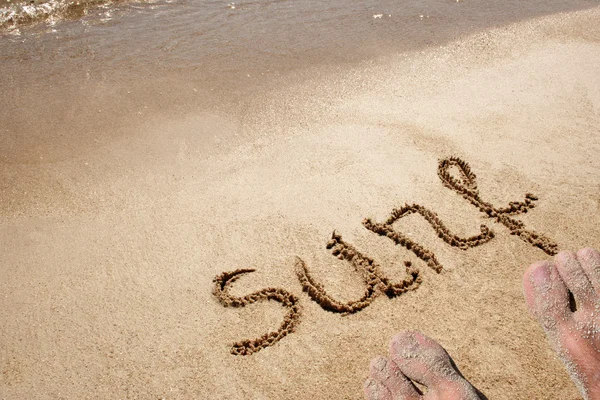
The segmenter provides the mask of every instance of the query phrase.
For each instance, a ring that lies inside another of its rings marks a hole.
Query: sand
[[[58,139],[29,151],[14,143],[2,164],[3,189],[0,198],[0,398],[287,399],[360,399],[370,358],[387,352],[388,341],[398,330],[417,329],[443,344],[471,383],[492,399],[578,399],[577,390],[524,304],[521,281],[525,266],[558,250],[600,246],[600,25],[600,8],[535,19],[477,34],[446,45],[337,67],[306,69],[288,83],[258,95],[243,111],[162,115],[127,125],[129,136],[110,133],[68,157],[63,150],[74,144]],[[302,264],[314,286],[342,305],[354,302],[367,292],[367,302],[356,309],[328,309],[297,275]],[[439,162],[456,156],[471,168],[463,177],[454,164],[449,174],[468,191],[460,195],[438,176]],[[396,208],[403,217],[393,223],[389,238],[362,225],[366,218],[375,225],[385,222]],[[233,281],[224,272],[254,269]],[[215,296],[218,286],[226,289],[226,301]],[[232,352],[234,342],[253,351]],[[443,222],[441,239],[431,221]],[[425,256],[435,257],[437,269],[423,261]],[[428,251],[406,248],[407,239]],[[393,282],[407,290],[385,291]],[[460,238],[476,240],[462,247]],[[283,322],[286,335],[276,333]],[[213,129],[214,136],[198,134]]]

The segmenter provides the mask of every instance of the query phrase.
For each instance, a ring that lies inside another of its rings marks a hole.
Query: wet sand
[[[402,329],[419,329],[445,346],[467,378],[491,399],[578,399],[576,389],[524,306],[521,276],[528,263],[550,257],[444,185],[438,174],[438,161],[455,155],[469,164],[481,199],[499,209],[534,193],[536,207],[513,217],[563,248],[600,247],[600,131],[600,27],[600,9],[544,17],[478,33],[444,45],[372,58],[350,64],[308,67],[285,76],[248,101],[218,102],[209,89],[190,86],[168,113],[161,113],[161,101],[143,96],[144,86],[116,88],[97,79],[88,83],[93,90],[87,113],[47,119],[48,136],[3,135],[0,237],[0,398],[60,398],[359,399],[371,357],[386,352],[388,339]],[[326,310],[305,292],[297,275],[298,257],[328,294],[343,304],[362,297],[365,289],[363,277],[326,247],[334,230],[393,283],[406,279],[405,260],[419,270],[420,286],[391,297],[382,294],[349,316]],[[479,234],[484,223],[495,237],[465,249],[447,244],[421,215],[413,214],[393,223],[394,229],[434,254],[442,268],[439,273],[411,250],[365,228],[364,218],[380,223],[407,202],[433,211],[451,233],[464,239]],[[231,355],[232,344],[278,330],[291,306],[283,300],[265,301],[259,296],[244,307],[225,307],[214,294],[216,276],[238,269],[256,269],[228,285],[230,296],[241,297],[273,287],[298,299],[298,319],[288,334],[249,355]],[[5,132],[40,130],[40,116],[65,99],[48,97],[6,118]],[[12,89],[15,105],[34,88]],[[110,98],[127,99],[127,91],[137,95],[129,104],[111,104]],[[61,86],[65,96],[82,88]],[[236,94],[233,85],[220,95]]]

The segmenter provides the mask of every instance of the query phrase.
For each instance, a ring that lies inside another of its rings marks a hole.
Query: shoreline
[[[483,5],[456,2],[436,11],[429,2],[420,6],[408,3],[406,13],[380,14],[386,17],[378,18],[374,10],[348,7],[347,12],[336,3],[330,11],[335,18],[348,18],[355,28],[351,25],[334,34],[325,17],[315,18],[314,33],[301,35],[295,43],[288,38],[246,35],[234,29],[231,38],[213,37],[207,32],[182,31],[182,35],[193,33],[198,41],[184,42],[185,51],[164,57],[163,52],[172,53],[174,49],[159,42],[178,39],[170,36],[151,38],[145,42],[129,38],[125,42],[132,47],[139,47],[134,56],[125,57],[117,52],[120,35],[118,29],[95,32],[89,28],[111,23],[128,33],[160,21],[153,20],[153,5],[140,3],[140,15],[136,17],[129,2],[116,2],[114,10],[104,13],[90,13],[87,20],[58,20],[46,27],[3,36],[1,64],[5,70],[0,73],[0,85],[13,90],[21,90],[33,85],[39,91],[61,86],[105,86],[115,89],[136,81],[135,88],[142,87],[141,82],[152,81],[144,89],[149,89],[163,77],[171,81],[154,92],[159,93],[178,80],[192,79],[197,89],[213,96],[219,94],[215,99],[251,97],[253,92],[271,88],[291,76],[311,68],[333,71],[395,54],[412,53],[461,41],[468,37],[533,19],[594,8],[585,0],[579,0],[568,3],[558,2],[536,8],[534,3],[514,10],[518,17],[507,12],[492,16],[490,10],[482,10]],[[219,33],[232,30],[235,20],[245,21],[255,15],[264,24],[268,22],[268,13],[239,6],[233,9],[219,8],[207,10]],[[274,32],[287,24],[287,20],[277,20],[268,24]],[[98,49],[92,48],[99,32],[104,36]],[[182,12],[175,3],[172,8],[157,8],[166,12]],[[344,34],[365,35],[350,40]],[[307,39],[308,44],[299,43],[300,39]],[[168,5],[158,0],[158,7]],[[382,8],[392,8],[387,2]],[[221,46],[216,39],[225,40]],[[161,62],[153,64],[157,56]]]
[[[359,74],[361,70],[369,71],[373,65],[399,60],[407,60],[423,54],[434,54],[438,48],[445,49],[447,60],[452,63],[451,51],[461,51],[462,44],[469,42],[474,47],[478,46],[475,42],[481,42],[480,53],[472,52],[470,62],[480,63],[487,58],[494,60],[488,53],[491,49],[486,47],[491,35],[511,35],[515,26],[531,25],[533,30],[543,20],[568,18],[568,12],[519,22],[469,35],[453,43],[431,45],[420,49],[380,55],[376,57],[337,64],[317,64],[289,70],[253,71],[253,75],[226,76],[216,80],[214,76],[191,76],[183,84],[181,71],[154,76],[137,79],[117,79],[113,82],[105,73],[95,76],[86,71],[87,79],[80,76],[59,78],[55,73],[49,80],[24,84],[23,79],[2,79],[15,77],[13,73],[0,73],[0,82],[6,89],[0,101],[0,114],[5,122],[4,130],[9,134],[3,138],[3,147],[18,151],[4,155],[4,163],[37,163],[38,157],[45,157],[38,151],[30,151],[48,140],[47,133],[48,122],[59,133],[49,137],[55,141],[68,136],[67,149],[76,143],[84,150],[91,141],[82,142],[72,134],[76,132],[98,137],[104,134],[117,138],[153,119],[183,118],[194,113],[242,116],[240,123],[244,124],[244,116],[262,112],[254,106],[271,103],[269,97],[279,98],[283,106],[274,103],[268,106],[287,110],[281,112],[294,112],[292,103],[300,96],[293,96],[288,100],[283,93],[292,92],[298,88],[306,92],[305,83],[320,80],[324,82],[339,80],[339,75]],[[546,25],[546,35],[560,38],[595,37],[593,31],[568,32],[569,28],[559,24],[558,28]],[[509,46],[494,49],[494,56],[508,55],[512,51]],[[76,114],[82,115],[72,127],[60,124]],[[365,83],[353,81],[349,76],[343,84],[351,83],[354,91]],[[77,149],[59,156],[57,160],[69,158]],[[312,93],[304,93],[303,96],[321,95],[317,86]],[[32,71],[23,70],[23,76],[32,76]],[[583,15],[587,11],[574,12]],[[338,91],[332,98],[342,94]],[[19,141],[30,142],[25,145]]]

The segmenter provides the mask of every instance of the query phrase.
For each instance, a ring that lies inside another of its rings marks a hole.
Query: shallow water
[[[83,16],[57,13],[40,24],[18,24],[3,33],[1,47],[3,75],[18,75],[16,66],[27,60],[39,79],[46,75],[67,73],[79,67],[106,73],[138,76],[175,69],[208,72],[216,76],[249,71],[275,69],[294,69],[307,64],[349,62],[391,51],[401,51],[447,42],[467,33],[540,15],[591,7],[600,3],[594,0],[548,1],[495,1],[479,2],[448,0],[353,2],[337,0],[327,2],[312,0],[269,0],[230,2],[221,0],[150,0],[142,3],[106,2],[97,7],[88,7]]]

